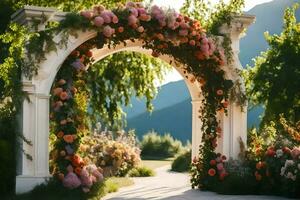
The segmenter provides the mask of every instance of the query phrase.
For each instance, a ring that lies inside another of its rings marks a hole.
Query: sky
[[[177,10],[179,10],[184,1],[185,0],[153,0],[154,4],[167,7],[172,7]],[[164,81],[160,84],[162,85],[173,81],[177,81],[183,79],[181,75],[174,69],[171,72],[166,75]],[[260,4],[272,1],[273,0],[245,0],[245,6],[244,11],[248,11],[249,10],[255,6],[259,4]],[[218,2],[218,0],[211,0],[212,3],[214,3]],[[228,1],[230,0],[225,0],[225,2]]]

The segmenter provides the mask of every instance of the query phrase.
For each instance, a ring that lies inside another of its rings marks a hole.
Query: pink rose
[[[115,24],[117,24],[119,21],[118,17],[114,15],[112,19],[112,22]]]
[[[205,36],[202,40],[202,44],[208,44],[208,40]]]
[[[132,15],[136,17],[138,17],[138,10],[134,8],[130,8],[129,10],[131,14]]]
[[[300,148],[298,147],[294,147],[291,152],[291,154],[294,159],[298,159],[300,155]]]
[[[87,19],[91,19],[93,17],[93,13],[90,11],[83,11],[82,10],[81,15]]]
[[[94,21],[95,26],[99,27],[103,25],[104,23],[104,19],[101,17],[99,16],[95,18]]]
[[[111,23],[111,15],[109,11],[103,11],[100,16],[103,18],[105,23]]]
[[[221,171],[225,168],[224,167],[223,163],[218,163],[217,165],[217,169],[220,171]]]
[[[137,23],[138,21],[138,20],[134,15],[130,15],[128,18],[128,23],[129,25],[133,25]]]
[[[188,30],[184,29],[180,29],[179,31],[179,35],[182,36],[187,36],[188,34]]]
[[[66,187],[70,189],[74,189],[79,187],[81,185],[81,181],[80,180],[75,173],[71,172],[70,172],[64,177],[63,182],[64,187]]]
[[[108,25],[104,27],[103,31],[103,35],[106,37],[111,37],[115,32],[115,30],[109,26]]]

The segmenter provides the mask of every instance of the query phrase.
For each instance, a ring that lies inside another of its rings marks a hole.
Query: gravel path
[[[188,174],[177,173],[169,171],[170,166],[164,166],[156,170],[156,177],[138,178],[134,178],[135,184],[132,186],[121,188],[118,192],[107,195],[104,199],[107,200],[286,200],[285,198],[265,196],[242,196],[220,195],[210,192],[204,192],[197,190],[192,190],[190,187]]]

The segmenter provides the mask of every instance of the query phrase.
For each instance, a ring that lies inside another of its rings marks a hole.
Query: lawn
[[[160,160],[156,160],[148,159],[142,160],[142,166],[144,166],[154,170],[160,167],[166,166],[167,165],[171,165],[171,164],[174,159],[175,158],[168,158],[166,159]]]

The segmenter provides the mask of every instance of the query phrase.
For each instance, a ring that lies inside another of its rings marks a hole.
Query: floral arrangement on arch
[[[69,13],[64,20],[60,22],[62,27],[89,29],[97,31],[98,35],[73,51],[65,61],[57,75],[52,91],[52,104],[51,108],[52,130],[56,136],[52,153],[53,172],[63,183],[68,188],[77,188],[81,186],[85,191],[89,191],[93,184],[102,181],[102,169],[93,167],[88,169],[89,159],[85,158],[79,150],[81,139],[88,133],[85,118],[89,96],[85,83],[85,72],[93,62],[93,49],[101,48],[105,45],[113,46],[130,41],[139,40],[143,42],[143,48],[153,49],[152,56],[157,57],[163,53],[171,56],[184,65],[184,71],[191,82],[199,82],[205,99],[203,103],[203,107],[199,108],[200,117],[203,121],[203,138],[204,144],[201,151],[204,156],[202,163],[213,159],[212,154],[217,145],[217,137],[221,136],[222,131],[215,116],[218,111],[225,112],[229,104],[229,91],[233,85],[232,80],[225,79],[225,73],[222,68],[226,65],[226,59],[224,55],[224,49],[218,45],[217,38],[209,37],[198,21],[182,15],[173,10],[165,10],[157,6],[146,8],[140,3],[129,2],[125,6],[121,6],[111,11],[106,9],[102,6],[96,6],[91,10],[83,11],[79,14]],[[222,178],[224,173],[220,171]],[[85,183],[87,178],[89,182]]]

